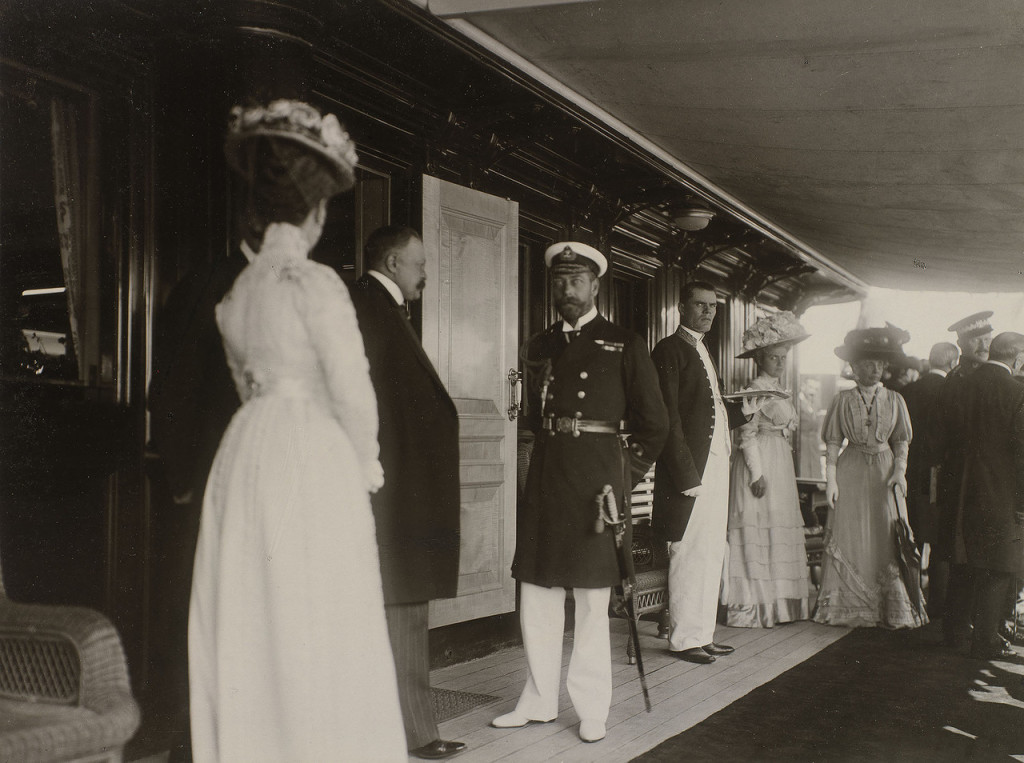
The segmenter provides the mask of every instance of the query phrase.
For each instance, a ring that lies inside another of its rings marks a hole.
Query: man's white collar
[[[702,343],[704,335],[703,333],[696,331],[680,323],[680,327],[697,340],[698,343]]]
[[[385,274],[371,268],[367,273],[378,280],[395,300],[399,306],[403,305],[405,301],[401,290],[396,283]]]
[[[563,332],[570,332],[579,330],[586,324],[593,320],[598,314],[597,309],[595,305],[579,319],[575,327],[571,326],[568,322],[563,319]]]
[[[1006,364],[999,361],[989,360],[985,363],[992,365],[1000,367],[1004,369],[1008,372],[1012,374],[1012,369]]]

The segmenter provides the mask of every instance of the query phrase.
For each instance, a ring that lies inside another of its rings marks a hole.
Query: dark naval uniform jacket
[[[1018,574],[1024,573],[1024,528],[1015,521],[1015,512],[1024,512],[1024,384],[1013,378],[1007,369],[992,363],[984,363],[965,379],[962,394],[966,457],[962,499],[962,534],[968,563],[972,567]]]
[[[659,342],[652,353],[669,417],[669,435],[657,464],[652,519],[652,528],[660,539],[674,542],[681,540],[693,509],[695,498],[683,495],[683,491],[699,486],[708,460],[715,424],[715,410],[713,390],[692,336],[681,330]],[[738,402],[723,401],[728,415],[727,429],[738,427],[747,420]]]
[[[529,414],[527,422],[536,436],[523,499],[519,504],[516,550],[511,574],[520,581],[548,587],[604,588],[621,583],[612,531],[594,532],[598,511],[595,499],[605,485],[611,485],[620,511],[624,511],[624,493],[638,484],[660,451],[668,431],[667,415],[658,388],[657,376],[643,339],[598,315],[580,328],[579,336],[567,342],[561,320],[531,340],[527,349],[528,382],[526,388]],[[599,422],[616,427],[623,420],[630,435],[630,449],[624,450],[615,432],[574,431],[574,421],[586,426]],[[630,517],[626,517],[626,549],[631,539]]]
[[[460,548],[460,495],[458,434],[459,426],[456,408],[414,331],[405,311],[377,279],[366,275],[350,287],[378,404],[380,460],[384,473],[384,486],[370,498],[375,517],[385,604],[413,603],[456,596]]]

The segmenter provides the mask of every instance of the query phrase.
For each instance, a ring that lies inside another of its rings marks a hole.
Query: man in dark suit
[[[644,477],[667,436],[667,418],[646,344],[638,335],[614,325],[599,314],[595,302],[608,261],[599,250],[580,241],[554,243],[545,252],[554,303],[562,319],[528,342],[526,370],[535,369],[527,386],[529,424],[536,438],[517,522],[517,540],[511,574],[520,582],[520,618],[527,663],[527,680],[514,711],[495,718],[491,725],[505,729],[554,720],[558,712],[566,590],[572,589],[575,608],[575,632],[566,686],[580,721],[579,738],[588,743],[604,738],[612,694],[612,677],[608,615],[611,588],[622,581],[612,532],[595,532],[598,498],[608,486],[626,525],[625,548],[630,548],[631,518],[625,510],[624,495]],[[629,449],[624,451],[621,438],[628,430]]]
[[[430,701],[429,670],[428,609],[430,599],[455,597],[457,591],[460,543],[460,496],[457,410],[410,324],[407,304],[420,298],[426,283],[424,247],[420,238],[411,228],[388,226],[372,232],[363,248],[367,273],[350,288],[378,403],[380,459],[384,472],[384,485],[371,499],[376,522],[386,612],[395,662],[408,747],[412,755],[427,759],[446,758],[465,749],[465,743],[441,740]]]
[[[907,499],[910,523],[918,546],[922,548],[922,568],[926,568],[927,551],[923,547],[934,543],[936,533],[937,467],[939,460],[938,446],[935,440],[934,419],[940,414],[939,401],[945,378],[956,363],[960,351],[953,343],[941,342],[932,347],[929,356],[929,370],[920,378],[904,387],[901,391],[909,412],[915,435],[910,445],[907,476],[908,484]]]
[[[983,311],[964,318],[951,325],[948,330],[957,333],[957,343],[962,353],[959,362],[944,380],[938,408],[939,414],[935,421],[935,442],[940,451],[940,466],[938,480],[938,528],[934,554],[948,569],[942,624],[945,644],[955,648],[960,647],[970,634],[973,590],[972,569],[967,563],[963,550],[962,533],[962,485],[966,455],[964,447],[963,390],[967,378],[988,360],[992,331],[989,321],[993,311]]]
[[[722,573],[727,543],[730,431],[746,420],[739,403],[722,401],[718,372],[702,340],[705,333],[710,330],[717,311],[717,296],[713,285],[695,280],[683,288],[679,307],[681,324],[676,333],[660,341],[652,353],[669,417],[669,436],[656,467],[652,525],[659,538],[670,542],[669,590],[670,650],[682,659],[700,664],[712,663],[717,656],[732,653],[733,647],[713,642]]]
[[[215,307],[230,289],[238,275],[256,255],[251,246],[246,241],[219,262],[192,271],[174,286],[156,320],[154,336],[153,371],[149,392],[152,444],[160,455],[166,480],[176,504],[201,506],[206,480],[222,436],[240,402],[226,359],[215,317]]]
[[[1024,573],[1024,386],[1012,377],[1024,364],[1024,335],[1006,331],[992,340],[988,361],[980,366],[964,383],[963,396],[966,463],[962,497],[962,538],[967,561],[974,579],[973,635],[971,643],[971,656],[985,659],[1012,656],[1014,652],[999,635],[998,628],[1007,611],[1007,604],[1013,593],[1014,577]]]

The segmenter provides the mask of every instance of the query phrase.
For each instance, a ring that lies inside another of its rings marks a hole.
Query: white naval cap
[[[571,273],[583,268],[589,269],[600,277],[607,271],[607,259],[602,253],[592,246],[580,242],[570,241],[564,241],[550,245],[545,252],[545,265],[554,273]]]

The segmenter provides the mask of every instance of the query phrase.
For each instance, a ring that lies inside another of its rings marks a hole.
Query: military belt
[[[560,434],[568,434],[578,438],[581,433],[618,434],[623,431],[622,421],[597,421],[565,416],[561,417],[547,416],[542,421],[542,429],[549,431],[551,435]]]

